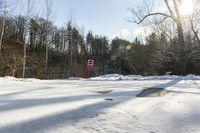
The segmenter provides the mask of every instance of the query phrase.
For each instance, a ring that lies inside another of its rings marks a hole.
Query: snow
[[[128,75],[124,76],[119,74],[107,74],[109,75],[105,75],[97,77],[93,77],[88,80],[102,81],[109,80],[109,81],[122,80],[200,80],[200,76],[197,76],[192,74],[185,76],[168,75],[158,76],[149,76],[133,75]]]
[[[90,80],[120,80],[124,79],[124,76],[119,74],[109,74],[107,75],[102,75],[104,76],[90,78]]]
[[[84,80],[84,78],[76,77],[69,77],[68,80]]]
[[[200,133],[200,107],[200,83],[199,76],[194,75],[182,76],[172,76],[168,75],[162,76],[152,76],[146,77],[135,75],[124,76],[122,75],[112,74],[88,79],[72,78],[74,80],[48,80],[26,79],[19,79],[11,77],[6,77],[0,78],[0,133],[134,133],[167,133],[171,132],[176,133]],[[136,97],[142,90],[151,87],[158,88],[163,87],[171,92],[166,95],[161,97]],[[97,93],[100,91],[108,93]]]
[[[27,78],[23,79],[24,78],[18,78],[7,76],[3,77],[0,77],[0,81],[21,81],[28,82],[37,81],[38,79],[31,78]]]

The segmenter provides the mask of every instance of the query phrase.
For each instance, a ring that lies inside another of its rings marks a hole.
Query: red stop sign
[[[87,71],[89,72],[93,71],[94,60],[90,59],[89,59],[87,63]]]

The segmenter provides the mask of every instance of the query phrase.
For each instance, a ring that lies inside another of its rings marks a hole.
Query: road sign
[[[94,60],[90,59],[89,59],[87,63],[87,71],[89,72],[93,71]]]

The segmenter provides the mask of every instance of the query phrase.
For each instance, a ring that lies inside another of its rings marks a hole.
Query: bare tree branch
[[[163,21],[168,18],[172,18],[173,19],[171,16],[164,13],[150,13],[146,15],[142,18],[141,19],[138,15],[137,19],[138,17],[138,21],[131,21],[138,24],[142,23],[145,19],[151,16],[154,16],[159,15],[164,16],[164,17]]]
[[[176,18],[169,4],[168,0],[165,0],[165,3],[170,14],[174,21],[176,21]]]

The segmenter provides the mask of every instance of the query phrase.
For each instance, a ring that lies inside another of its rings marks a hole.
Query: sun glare
[[[193,14],[193,10],[194,8],[193,4],[193,0],[183,0],[181,5],[180,6],[180,12],[182,16],[189,16]]]

